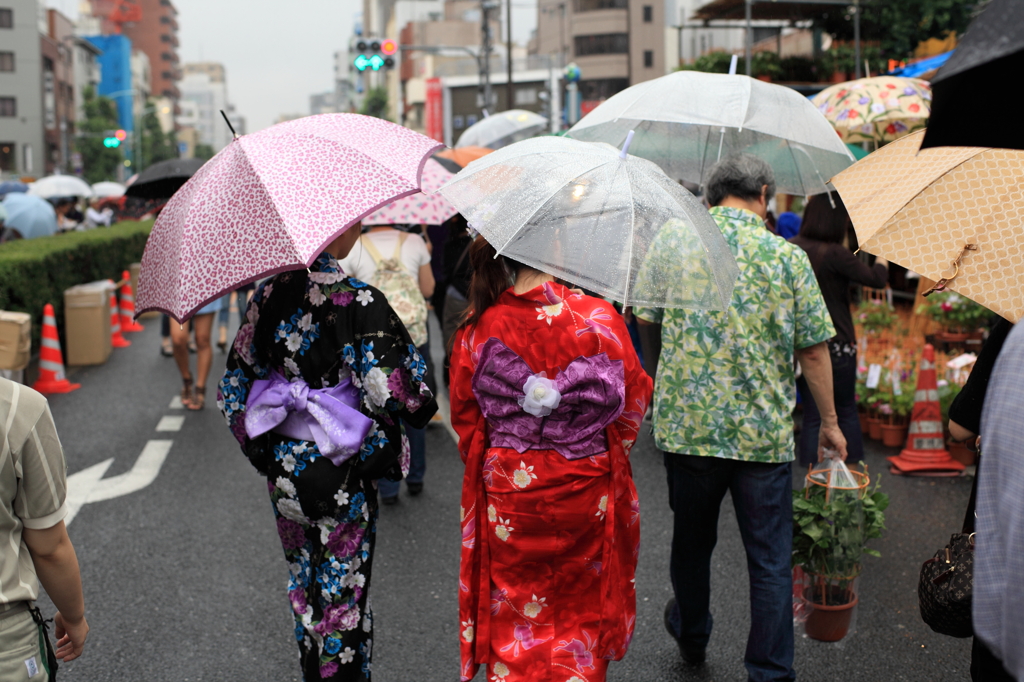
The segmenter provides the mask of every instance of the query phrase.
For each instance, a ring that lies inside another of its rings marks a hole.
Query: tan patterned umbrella
[[[890,144],[864,158],[832,179],[850,214],[862,250],[890,260],[939,282],[1016,323],[1024,314],[1024,151],[986,148],[944,147],[919,150],[924,130]]]

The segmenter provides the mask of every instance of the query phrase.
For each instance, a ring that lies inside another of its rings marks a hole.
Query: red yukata
[[[462,542],[460,577],[461,680],[472,680],[480,664],[488,665],[488,682],[599,682],[605,680],[608,662],[624,657],[632,637],[635,620],[635,570],[639,548],[639,505],[628,458],[652,393],[652,382],[640,365],[622,318],[609,302],[575,293],[551,281],[519,296],[509,288],[475,325],[457,334],[451,365],[451,413],[466,467],[462,495]]]

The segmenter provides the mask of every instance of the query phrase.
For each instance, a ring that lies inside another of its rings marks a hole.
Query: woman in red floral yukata
[[[634,352],[626,326],[611,304],[564,287],[551,276],[497,255],[481,236],[472,247],[471,313],[456,337],[450,371],[452,422],[459,435],[459,448],[466,466],[462,495],[463,542],[460,577],[461,680],[471,680],[481,664],[488,665],[489,682],[602,682],[610,660],[621,660],[629,646],[635,621],[635,570],[639,548],[639,506],[628,457],[652,393],[652,384]]]

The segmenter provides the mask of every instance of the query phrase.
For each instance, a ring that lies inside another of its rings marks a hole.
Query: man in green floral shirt
[[[751,586],[751,626],[745,660],[750,682],[794,680],[790,558],[792,551],[791,463],[795,457],[791,413],[795,403],[795,360],[799,360],[822,416],[819,449],[834,448],[845,459],[845,441],[838,426],[833,400],[830,360],[825,342],[836,333],[805,251],[768,232],[763,221],[776,186],[769,164],[743,153],[723,159],[711,171],[705,190],[713,215],[736,258],[740,273],[728,311],[637,309],[635,313],[642,323],[661,324],[662,347],[657,371],[653,420],[656,443],[663,452],[668,475],[670,504],[675,515],[670,574],[676,596],[666,606],[665,623],[687,663],[703,664],[713,622],[710,610],[710,560],[716,542],[719,510],[726,491],[731,493],[747,555]]]

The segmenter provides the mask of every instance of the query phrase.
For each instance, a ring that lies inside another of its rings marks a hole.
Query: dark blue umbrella
[[[21,193],[14,193],[9,195],[3,200],[3,205],[7,212],[5,226],[16,230],[26,239],[54,235],[58,230],[56,216],[53,206],[43,198]]]
[[[17,181],[5,181],[0,183],[0,200],[2,200],[4,196],[10,193],[25,193],[28,189],[28,185]]]

